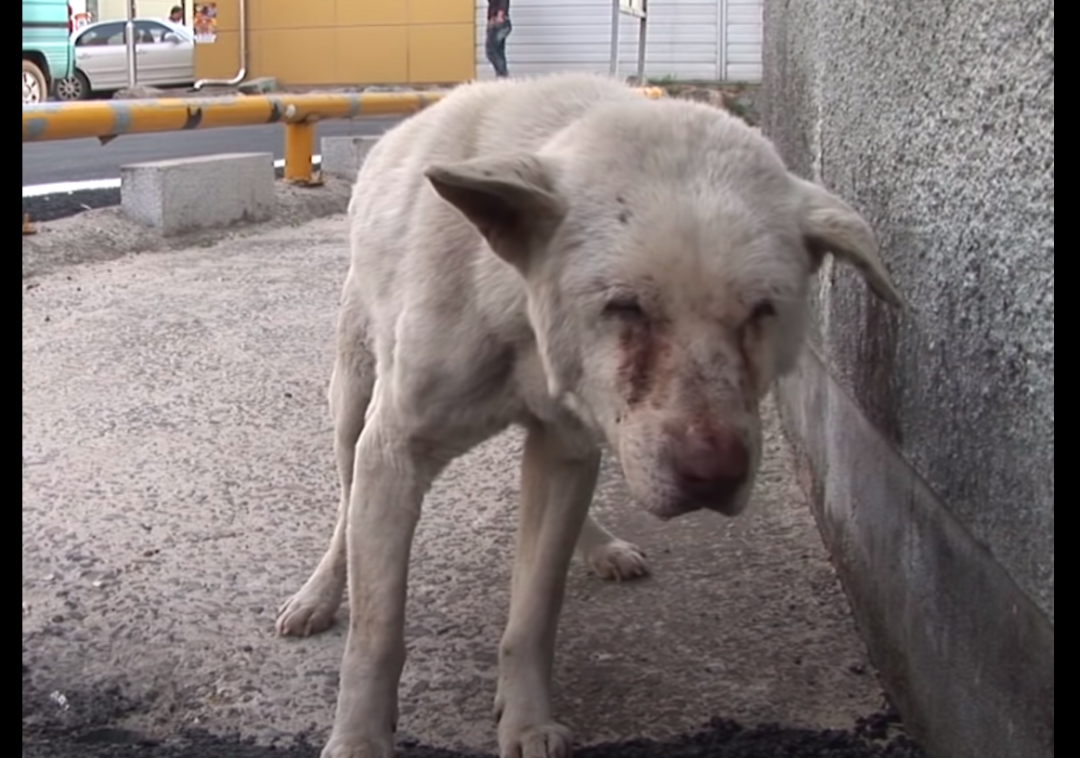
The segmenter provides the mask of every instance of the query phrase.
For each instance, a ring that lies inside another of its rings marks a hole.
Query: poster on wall
[[[196,42],[203,43],[211,43],[216,41],[217,19],[217,2],[196,3],[193,19],[193,29]]]

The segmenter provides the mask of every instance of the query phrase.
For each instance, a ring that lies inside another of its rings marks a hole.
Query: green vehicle
[[[71,36],[73,29],[71,8],[66,0],[22,0],[23,42],[23,105],[46,101],[55,81],[72,76],[74,67],[74,57]]]

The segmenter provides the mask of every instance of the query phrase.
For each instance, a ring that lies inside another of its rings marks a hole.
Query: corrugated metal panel
[[[725,78],[734,81],[760,82],[762,77],[762,53],[763,0],[726,0],[725,20],[726,24],[724,52],[726,60]]]
[[[609,70],[611,35],[611,0],[511,0],[511,13],[514,29],[507,43],[507,56],[511,74],[532,75],[558,71],[589,71],[603,73]],[[651,0],[646,51],[647,75],[653,77],[701,78],[708,79],[717,77],[718,47],[718,0]],[[638,29],[636,18],[623,17],[620,28],[620,73],[631,75],[636,69]],[[479,78],[489,78],[493,73],[483,50],[487,0],[477,0],[477,69]]]
[[[729,78],[760,79],[762,0],[727,0],[728,29],[722,46],[720,24],[721,0],[650,0],[645,70],[648,77],[711,80],[721,77],[721,48],[726,47]],[[611,35],[611,0],[511,0],[511,13],[514,29],[507,43],[507,56],[511,75],[533,75],[559,71],[589,71],[603,73],[609,70]],[[636,71],[638,28],[636,19],[623,17],[620,28],[620,74],[631,75]],[[476,49],[477,70],[479,78],[490,78],[493,74],[484,52],[487,1],[477,0]],[[758,57],[747,61],[747,55]]]

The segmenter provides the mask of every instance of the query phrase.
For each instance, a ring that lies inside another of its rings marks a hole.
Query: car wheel
[[[33,104],[47,101],[48,86],[47,79],[41,68],[31,61],[24,59],[22,63],[23,67],[23,104]]]
[[[74,101],[87,99],[91,94],[89,82],[84,73],[76,69],[73,76],[56,80],[54,88],[54,93],[57,99],[63,101]]]

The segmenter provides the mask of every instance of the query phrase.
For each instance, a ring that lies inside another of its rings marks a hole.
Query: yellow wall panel
[[[253,30],[249,27],[248,35],[247,52],[248,57],[247,64],[248,73],[247,78],[249,79],[263,75],[262,72],[264,68],[264,59],[263,55],[265,44],[262,31]]]
[[[247,0],[246,15],[247,13],[247,26],[248,30],[257,30],[263,28],[262,10],[264,5],[256,0]]]
[[[286,84],[325,84],[334,82],[336,50],[336,29],[263,30],[256,33],[260,36],[258,44],[260,52],[259,69],[248,76],[271,76]]]
[[[473,0],[408,0],[408,22],[415,24],[449,23],[456,24],[466,23],[471,24],[475,21],[475,5]]]
[[[409,51],[409,82],[414,83],[450,83],[470,80],[475,77],[474,25],[470,22],[459,24],[413,25],[409,27],[408,47]]]
[[[474,0],[247,0],[248,42],[247,78],[270,76],[287,85],[334,85],[452,83],[474,79]],[[238,33],[238,0],[218,0],[218,41],[196,46],[196,76],[200,78],[232,78],[239,67]]]
[[[239,0],[216,0],[217,14],[217,28],[219,32],[235,31],[239,29]],[[248,18],[251,19],[251,15],[252,6],[258,4],[259,0],[248,0],[247,5]],[[191,6],[192,2],[187,4]]]
[[[408,8],[405,0],[337,0],[336,21],[339,27],[347,27],[365,25],[384,25],[405,24],[408,20]]]
[[[335,72],[335,84],[401,84],[409,82],[408,28],[404,26],[355,26],[337,30],[337,64]]]
[[[194,66],[196,79],[208,78],[221,79],[231,78],[237,74],[239,67],[239,33],[235,31],[218,32],[216,41],[212,43],[196,43],[194,53]],[[248,77],[254,75],[249,66]]]
[[[98,13],[94,19],[95,21],[104,20],[126,19],[126,3],[122,0],[99,0],[98,5]]]
[[[283,30],[296,30],[317,27],[333,27],[335,23],[335,0],[248,0],[249,12],[249,22],[253,28],[264,30],[276,29]],[[257,6],[258,19],[252,19],[251,10]],[[365,2],[365,0],[354,0],[354,2]]]

